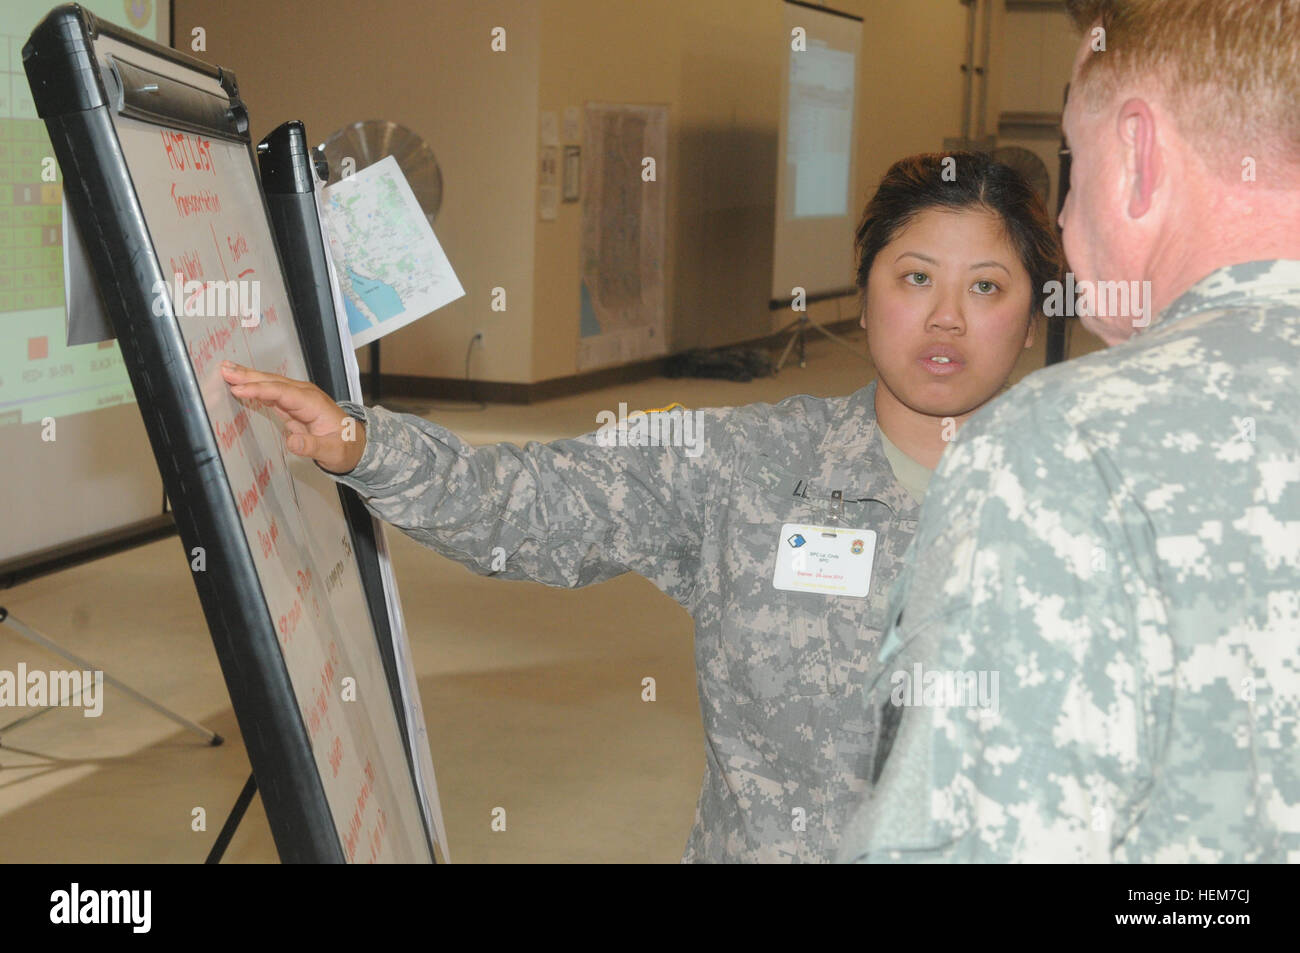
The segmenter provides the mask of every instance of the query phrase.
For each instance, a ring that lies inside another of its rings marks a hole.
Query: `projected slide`
[[[788,1],[784,6],[784,30],[779,39],[782,50],[779,61],[783,74],[780,116],[771,301],[790,302],[796,287],[811,295],[841,296],[854,293],[853,241],[857,218],[861,210],[856,192],[855,115],[860,98],[856,86],[863,21],[855,16]]]
[[[793,175],[793,218],[847,215],[849,198],[855,78],[855,60],[853,52],[835,49],[813,40],[807,50],[790,54],[786,158]]]
[[[67,347],[62,258],[62,174],[45,159],[54,157],[43,122],[38,120],[22,63],[21,50],[36,23],[55,5],[54,0],[6,0],[0,7],[0,426],[41,421],[46,416],[61,418],[135,400],[117,342]],[[81,0],[81,5],[96,15],[130,28],[151,39],[157,37],[157,3],[144,0]]]

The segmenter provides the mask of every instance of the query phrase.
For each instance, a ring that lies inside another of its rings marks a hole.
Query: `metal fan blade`
[[[1017,146],[1001,146],[993,150],[992,157],[999,162],[1009,166],[1019,172],[1039,195],[1045,204],[1048,200],[1050,188],[1050,176],[1044,161],[1033,151]]]
[[[431,224],[436,218],[442,202],[442,175],[432,149],[415,133],[402,125],[386,120],[367,120],[354,123],[333,133],[318,147],[329,163],[329,185],[339,181],[342,159],[350,156],[355,163],[355,171],[359,171],[391,155],[397,163]]]

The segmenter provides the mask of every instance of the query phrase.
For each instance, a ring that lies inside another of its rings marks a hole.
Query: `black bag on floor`
[[[725,379],[740,382],[747,382],[757,377],[770,376],[773,372],[773,365],[770,357],[765,351],[755,348],[732,347],[716,349],[694,349],[669,358],[665,366],[665,376],[672,378],[690,377],[697,378]]]

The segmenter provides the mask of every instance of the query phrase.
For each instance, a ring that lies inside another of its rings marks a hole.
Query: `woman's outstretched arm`
[[[312,458],[338,481],[356,490],[371,512],[423,544],[479,573],[574,588],[635,570],[683,604],[689,599],[698,569],[704,513],[714,481],[708,478],[726,456],[704,437],[723,438],[718,412],[676,412],[678,421],[664,421],[660,430],[681,439],[668,446],[620,446],[595,434],[547,443],[531,442],[522,448],[506,443],[474,448],[445,428],[415,416],[348,402],[338,404],[312,384],[238,367],[222,368],[236,398],[259,400],[275,409],[287,428],[289,450]]]

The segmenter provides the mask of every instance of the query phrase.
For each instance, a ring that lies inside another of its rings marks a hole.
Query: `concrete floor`
[[[419,680],[453,862],[676,862],[689,832],[703,769],[703,737],[694,684],[691,618],[674,602],[633,574],[577,591],[479,577],[390,529],[389,539]],[[216,749],[108,687],[102,718],[85,718],[77,708],[54,709],[10,730],[3,727],[30,710],[0,709],[0,862],[199,862],[204,858],[249,772],[248,762],[178,537],[170,538],[0,592],[0,602],[22,621],[167,706],[227,737]],[[555,439],[594,430],[599,410],[661,406],[675,400],[693,407],[736,405],[805,393],[827,396],[852,392],[875,376],[873,369],[822,339],[809,347],[809,364],[751,384],[659,378],[528,406],[492,406],[481,412],[430,411],[427,415],[477,443]],[[275,862],[277,857],[260,801],[256,798],[226,855],[229,862]],[[0,627],[0,670],[65,668],[64,662]],[[1042,341],[1019,361],[1013,381],[1043,365]],[[1075,326],[1070,356],[1101,348],[1098,340]],[[657,701],[641,702],[641,678],[656,678]],[[491,831],[491,811],[507,808],[507,831]],[[191,830],[193,808],[206,809],[207,831]],[[856,329],[849,339],[865,353],[865,335]]]

